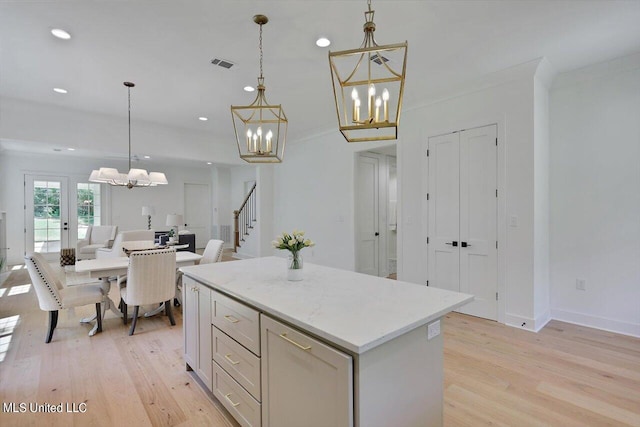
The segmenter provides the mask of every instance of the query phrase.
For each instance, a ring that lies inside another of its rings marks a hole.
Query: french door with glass
[[[72,178],[64,176],[25,175],[25,233],[26,239],[25,246],[26,252],[37,252],[52,260],[58,257],[61,248],[75,247],[77,240],[85,237],[89,225],[99,225],[103,224],[102,211],[102,194],[100,184],[81,182],[77,182]]]
[[[62,248],[69,246],[68,178],[59,176],[47,176],[25,175],[25,215],[26,251],[40,253],[51,259],[57,256]]]

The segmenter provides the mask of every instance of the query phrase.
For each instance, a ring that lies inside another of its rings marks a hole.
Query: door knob
[[[448,243],[450,242],[445,243],[445,244],[454,246],[455,247],[459,246],[458,245],[458,242],[456,241],[451,241],[453,242]]]
[[[375,232],[375,236],[379,236],[379,232]]]
[[[471,245],[466,242],[461,242],[461,247],[470,247],[473,245]]]

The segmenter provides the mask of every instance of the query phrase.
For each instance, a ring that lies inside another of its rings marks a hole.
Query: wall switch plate
[[[440,335],[441,330],[440,325],[440,320],[437,320],[427,326],[427,339],[430,340]]]
[[[512,227],[518,227],[518,216],[514,215],[511,215],[509,225]]]
[[[586,289],[586,280],[584,279],[576,279],[576,289],[585,291]]]

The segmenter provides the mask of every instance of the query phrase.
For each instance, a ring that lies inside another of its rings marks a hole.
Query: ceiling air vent
[[[234,62],[233,64],[232,62],[227,60],[214,58],[211,61],[212,64],[215,65],[228,69],[229,69],[234,66]]]
[[[379,65],[382,65],[383,62],[387,62],[390,60],[383,56],[379,56],[378,54],[373,54],[375,55],[371,56],[371,60]]]

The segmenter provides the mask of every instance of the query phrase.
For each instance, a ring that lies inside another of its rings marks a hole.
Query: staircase
[[[234,225],[235,229],[234,248],[234,252],[237,252],[237,248],[241,246],[241,242],[245,242],[245,236],[249,235],[251,229],[253,229],[253,223],[257,220],[256,211],[256,184],[254,184],[244,200],[244,201],[239,209],[234,211]]]

